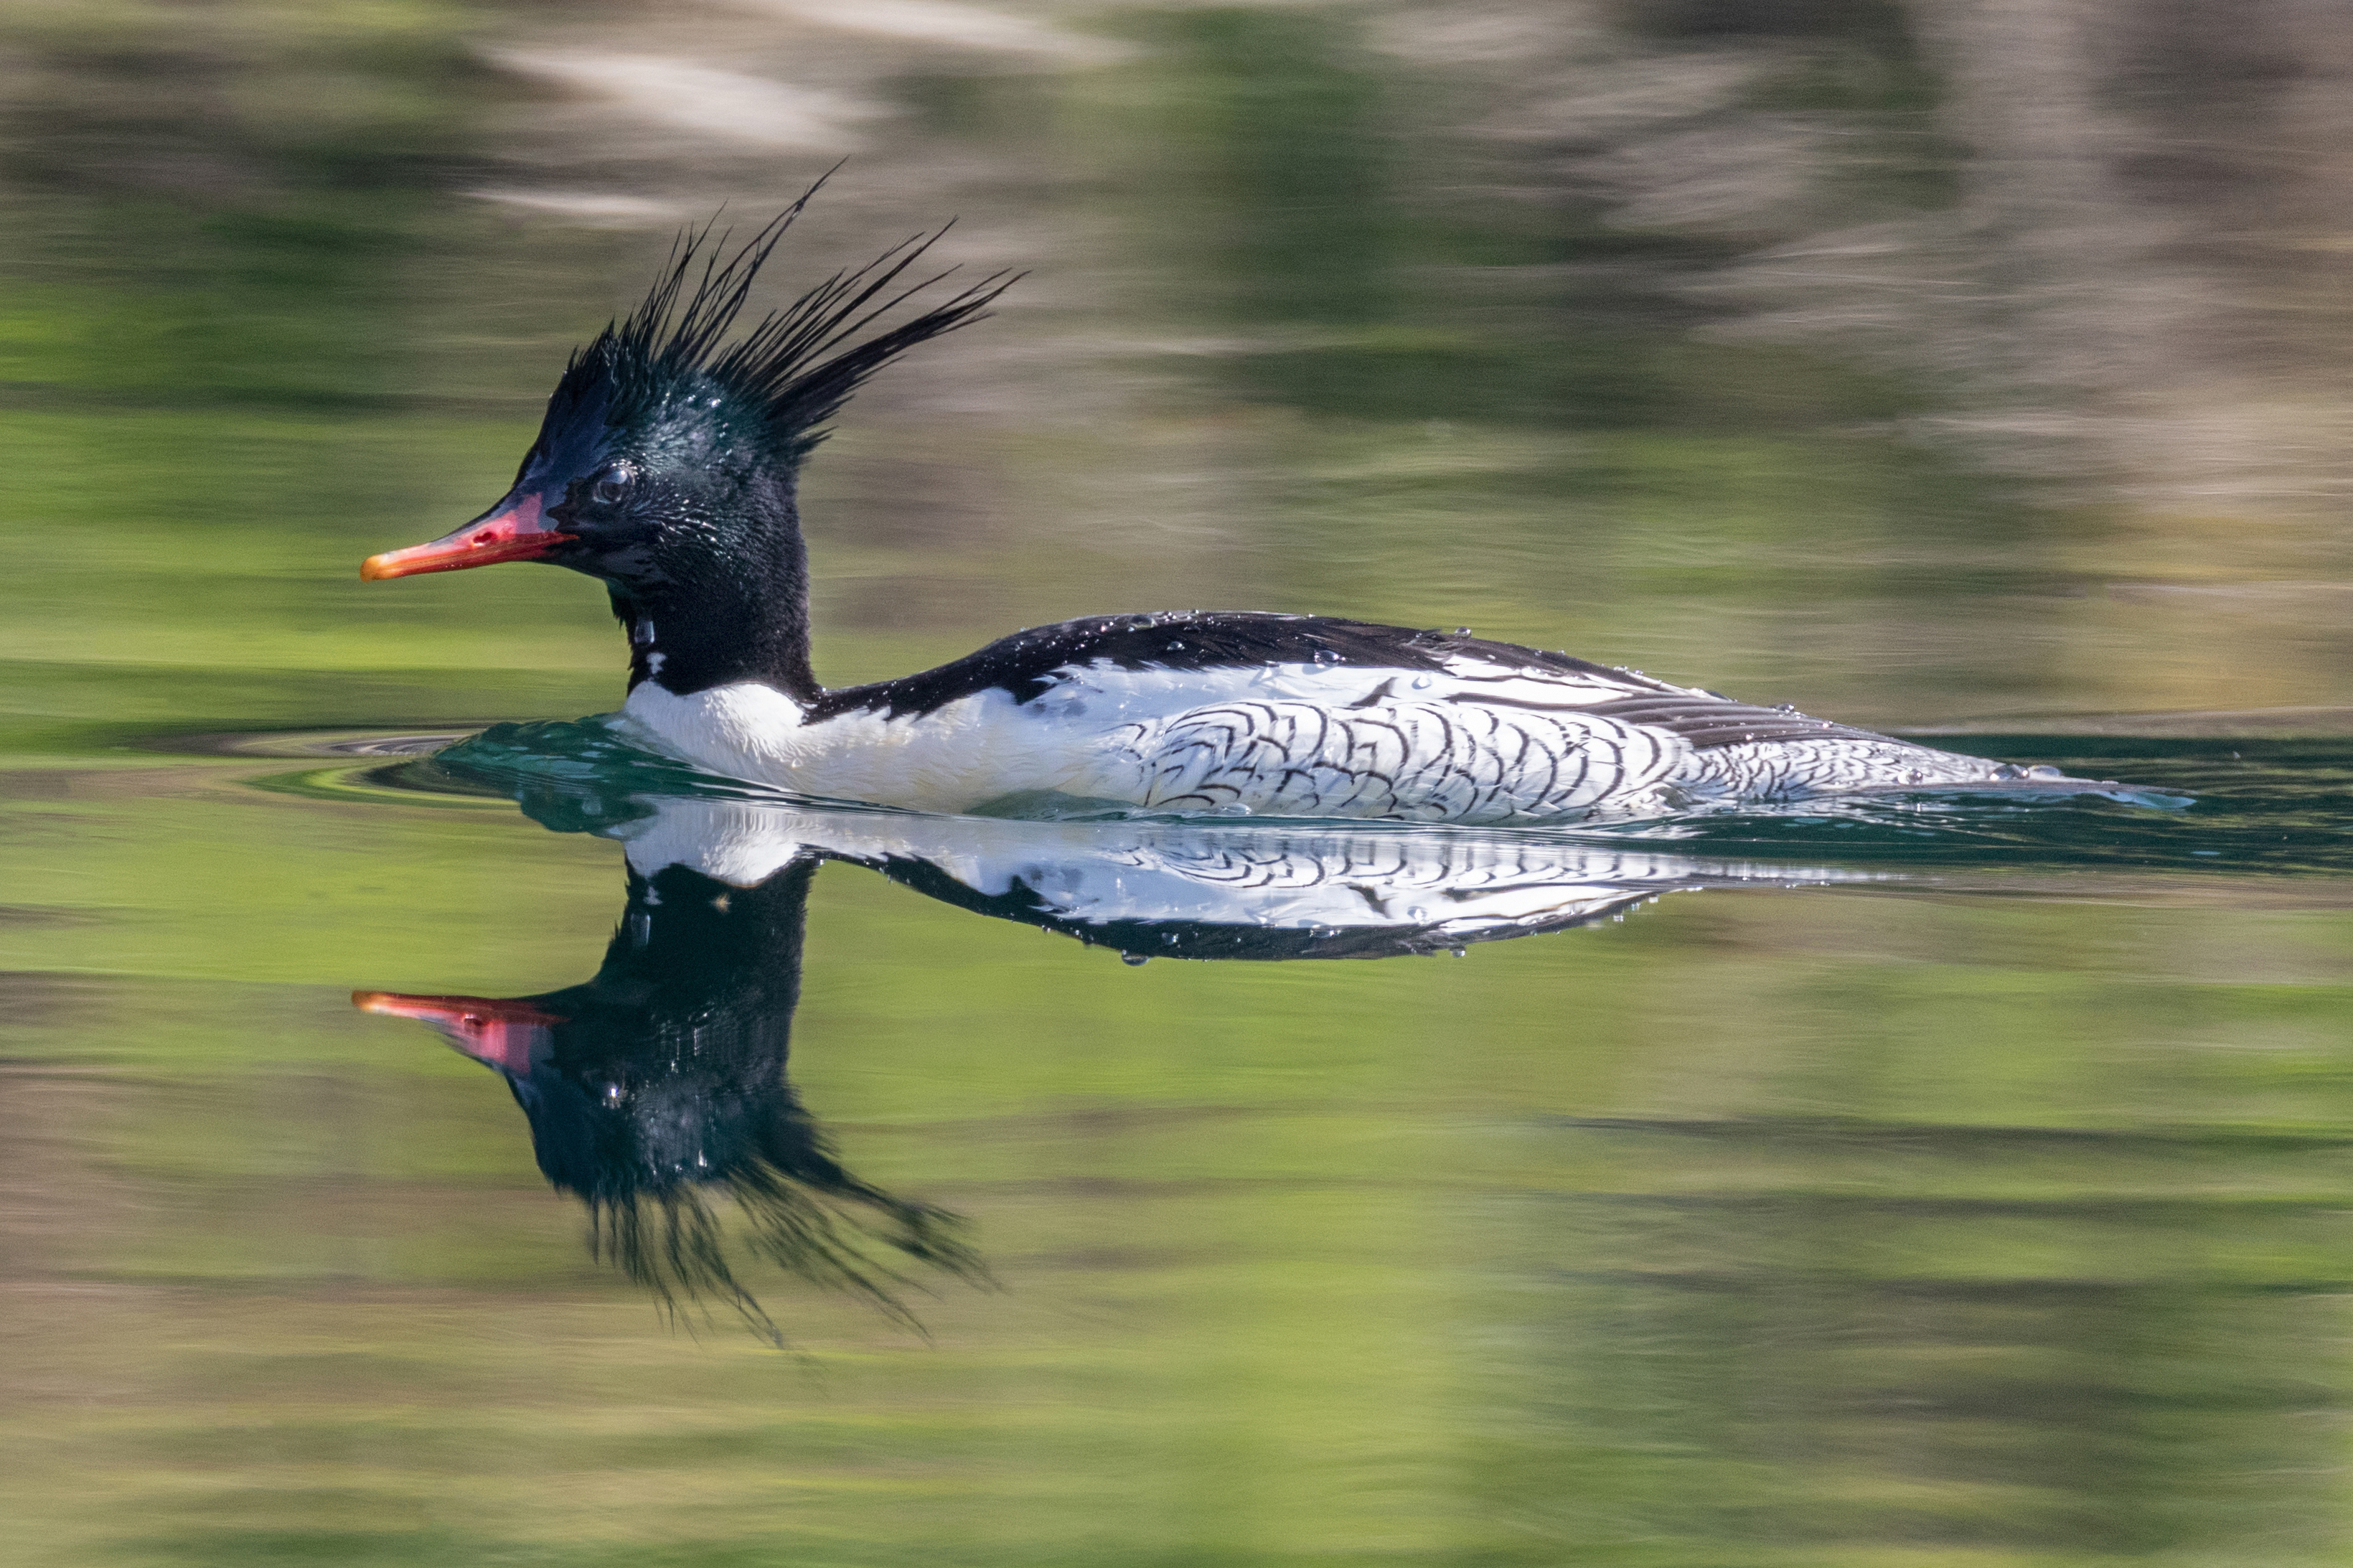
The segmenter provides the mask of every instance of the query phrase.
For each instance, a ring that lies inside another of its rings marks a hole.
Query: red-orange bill
[[[464,569],[504,562],[538,559],[555,544],[574,537],[543,524],[541,496],[530,493],[512,506],[476,521],[432,542],[372,555],[362,563],[361,578],[370,581]]]

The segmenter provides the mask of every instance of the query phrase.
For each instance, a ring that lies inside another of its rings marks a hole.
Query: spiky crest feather
[[[733,231],[715,232],[718,219],[680,233],[662,273],[638,307],[572,355],[552,402],[557,409],[575,408],[601,392],[607,396],[607,422],[619,424],[686,379],[704,375],[760,413],[777,456],[797,463],[829,433],[821,427],[871,374],[909,349],[978,320],[1020,274],[995,273],[909,320],[860,339],[880,320],[953,275],[955,267],[902,285],[902,279],[954,224],[904,239],[865,266],[836,272],[731,344],[723,342],[744,310],[759,271],[829,174],[729,255]]]

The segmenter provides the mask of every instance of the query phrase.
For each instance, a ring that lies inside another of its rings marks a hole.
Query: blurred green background
[[[1250,606],[1458,626],[1874,725],[2342,735],[2346,706],[2353,35],[2327,6],[1915,0],[1450,0],[1229,5],[777,0],[645,5],[24,3],[0,6],[0,531],[10,582],[0,712],[0,1561],[32,1563],[1949,1565],[2337,1563],[2353,1551],[2345,1434],[2353,1123],[2346,889],[2334,878],[2046,872],[1672,900],[1620,926],[1388,964],[1122,965],[835,868],[819,876],[793,1080],[860,1174],[965,1214],[1004,1289],[942,1285],[925,1343],[850,1303],[773,1281],[793,1356],[722,1325],[693,1337],[589,1261],[500,1083],[413,1026],[351,1012],[352,987],[512,995],[584,978],[622,904],[615,847],[544,833],[497,801],[253,788],[295,766],[171,737],[575,715],[617,702],[625,661],[591,584],[524,569],[361,585],[359,556],[441,533],[501,492],[566,350],[631,303],[681,222],[764,216],[848,158],[771,277],[772,298],[951,215],[950,260],[1030,272],[998,312],[863,393],[808,474],[821,677],[837,683],[911,670],[1016,626],[1106,609]]]

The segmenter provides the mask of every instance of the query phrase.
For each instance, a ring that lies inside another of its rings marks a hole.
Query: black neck
[[[595,979],[551,1002],[551,1010],[598,1026],[597,1050],[615,1056],[638,1055],[679,1060],[678,1040],[691,1035],[706,1061],[732,1054],[752,1059],[756,1073],[781,1074],[800,987],[806,905],[818,863],[814,857],[793,862],[756,887],[743,889],[714,881],[683,867],[665,867],[648,879],[630,873],[628,903]]]
[[[820,695],[809,662],[807,565],[789,478],[755,480],[733,500],[741,542],[649,582],[611,587],[612,607],[631,644],[630,689],[649,679],[681,696],[740,680],[765,683],[804,703]]]

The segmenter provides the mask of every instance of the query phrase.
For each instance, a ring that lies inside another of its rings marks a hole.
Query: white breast
[[[622,715],[635,739],[718,773],[823,798],[955,814],[1015,791],[1054,789],[1070,766],[1055,767],[1055,752],[1069,749],[1069,737],[1057,737],[1016,705],[1009,692],[993,690],[956,700],[927,714],[889,718],[875,712],[855,712],[810,722],[800,703],[763,683],[734,683],[681,697],[647,680],[631,691]]]

